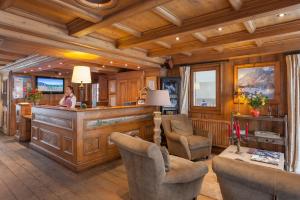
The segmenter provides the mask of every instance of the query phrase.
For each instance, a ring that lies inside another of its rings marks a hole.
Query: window
[[[199,110],[216,111],[220,110],[220,66],[218,65],[203,65],[199,66],[192,67],[191,74],[191,110]]]
[[[208,71],[202,71],[194,72],[194,97],[193,95],[194,101],[194,106],[212,107],[216,107],[216,70],[212,70]]]

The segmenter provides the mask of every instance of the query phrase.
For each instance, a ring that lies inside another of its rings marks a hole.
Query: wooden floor
[[[99,166],[79,174],[73,172],[33,150],[29,149],[25,144],[21,144],[15,141],[13,137],[4,136],[0,132],[0,200],[39,200],[37,199],[49,200],[129,200],[127,179],[124,167],[120,159],[105,165]],[[212,200],[204,196],[199,196],[197,200]]]

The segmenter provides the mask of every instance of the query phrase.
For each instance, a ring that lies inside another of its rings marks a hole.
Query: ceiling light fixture
[[[221,27],[220,27],[216,30],[221,31],[224,29]]]
[[[102,65],[102,68],[105,68],[105,65]]]
[[[32,69],[29,71],[33,72],[35,70]]]
[[[140,69],[142,67],[138,66],[137,69]]]
[[[42,68],[40,67],[37,69],[42,70]]]
[[[110,64],[113,64],[113,61],[110,61]]]
[[[61,65],[64,63],[62,62],[58,63]]]
[[[51,68],[51,65],[48,65],[48,68]]]
[[[178,40],[179,42],[180,38],[178,36],[175,38],[177,42]]]
[[[283,17],[287,15],[285,13],[281,13],[276,16],[281,17]]]
[[[83,5],[87,7],[98,9],[107,9],[115,7],[118,1],[116,0],[77,0],[77,2],[78,2],[82,5]]]
[[[125,67],[128,67],[128,64],[125,64]]]

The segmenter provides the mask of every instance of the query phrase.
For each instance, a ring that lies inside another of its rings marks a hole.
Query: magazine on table
[[[252,161],[256,161],[270,164],[275,165],[279,165],[280,159],[280,153],[278,152],[276,152],[264,150],[255,149],[253,152],[250,153],[252,154],[251,159]]]

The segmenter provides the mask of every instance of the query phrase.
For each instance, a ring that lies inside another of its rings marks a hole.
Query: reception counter
[[[119,154],[116,147],[110,140],[110,134],[113,132],[121,132],[125,134],[133,133],[146,140],[152,140],[153,134],[153,125],[152,114],[156,107],[142,106],[103,107],[80,109],[71,109],[53,106],[37,106],[32,108],[31,138],[30,146],[44,154],[56,160],[74,171],[80,171],[99,164],[118,158]]]

